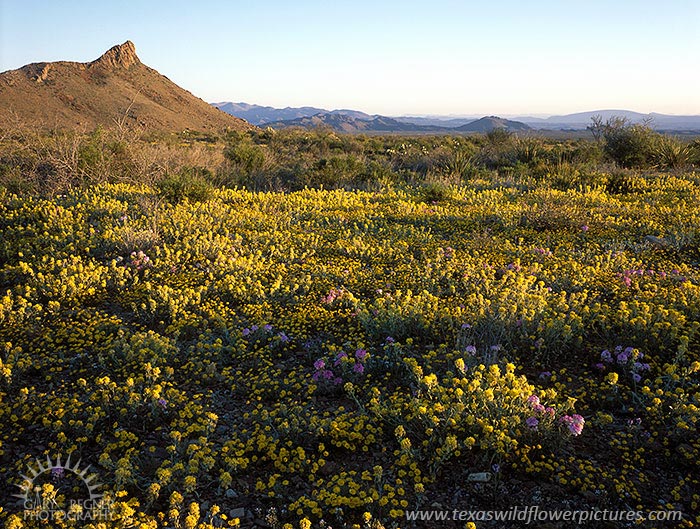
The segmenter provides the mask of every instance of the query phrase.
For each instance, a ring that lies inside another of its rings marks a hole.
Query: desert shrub
[[[421,186],[419,190],[419,197],[421,201],[431,204],[448,201],[454,198],[454,188],[443,182],[434,181],[432,182],[428,182]]]
[[[312,187],[322,187],[330,189],[360,187],[366,180],[365,165],[362,159],[351,153],[340,155],[335,155],[320,158],[311,168],[311,169],[303,174],[304,179],[303,184]]]
[[[650,166],[653,161],[660,135],[653,131],[647,124],[631,124],[626,118],[612,117],[603,125],[601,130],[604,152],[607,157],[623,168],[637,168]]]
[[[231,143],[224,149],[224,156],[233,163],[237,171],[245,174],[249,174],[253,172],[262,170],[266,160],[264,148],[254,143],[247,138]]]
[[[659,138],[653,153],[653,159],[656,166],[669,169],[685,169],[692,161],[692,146],[689,144],[685,144],[676,138],[664,135]]]
[[[503,173],[503,169],[510,170],[518,163],[518,152],[515,145],[516,140],[514,134],[504,129],[498,128],[487,133],[484,138],[484,143],[476,157],[476,161],[480,164],[489,169],[496,169]]]
[[[611,174],[606,185],[606,190],[612,194],[627,194],[644,192],[648,187],[648,182],[646,178],[632,171],[618,170]]]
[[[156,185],[159,195],[171,203],[179,203],[186,200],[192,202],[201,202],[209,200],[213,195],[214,188],[207,179],[207,177],[211,178],[211,174],[207,169],[199,168],[186,168],[175,174],[167,176]]]

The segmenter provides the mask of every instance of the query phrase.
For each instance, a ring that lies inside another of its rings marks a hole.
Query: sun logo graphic
[[[98,481],[96,473],[89,474],[90,466],[81,469],[81,460],[71,464],[71,455],[63,463],[60,455],[54,463],[48,455],[45,462],[37,459],[34,467],[30,467],[27,475],[21,474],[22,483],[17,485],[21,492],[13,495],[23,501],[25,519],[30,518],[46,521],[62,519],[77,520],[95,520],[109,518],[110,503],[99,490],[102,484]]]

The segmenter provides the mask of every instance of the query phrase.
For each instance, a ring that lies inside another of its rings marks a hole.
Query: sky
[[[602,109],[618,109],[675,114],[700,114],[700,0],[429,0],[421,1],[363,0],[164,1],[0,0],[0,72],[30,63],[57,60],[92,61],[113,45],[132,39],[142,61],[207,102],[238,101],[278,107],[306,105],[330,109],[348,108],[387,115],[550,115]]]

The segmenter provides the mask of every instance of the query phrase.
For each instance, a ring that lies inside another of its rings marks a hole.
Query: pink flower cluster
[[[675,269],[668,273],[664,271],[657,272],[657,271],[651,269],[647,270],[641,269],[629,269],[617,274],[622,280],[627,287],[631,286],[633,277],[638,276],[638,277],[649,276],[653,277],[657,276],[661,279],[675,279],[679,281],[685,281],[685,277],[680,275],[680,270]]]
[[[364,349],[357,349],[354,354],[354,360],[348,358],[348,354],[344,352],[337,353],[333,363],[333,368],[343,369],[345,363],[352,363],[352,372],[359,375],[363,375],[365,368],[365,363],[368,357],[368,352]],[[315,371],[311,378],[316,382],[321,380],[330,381],[334,384],[339,384],[343,382],[342,377],[336,375],[334,371],[327,367],[325,360],[321,359],[317,359],[314,363]]]
[[[148,267],[152,266],[150,259],[142,250],[137,252],[132,252],[130,255],[130,265],[134,267],[138,270],[142,270]]]
[[[345,293],[344,289],[340,288],[331,288],[326,296],[322,296],[320,301],[324,304],[329,305],[338,299],[341,299]]]
[[[526,401],[534,412],[548,415],[550,417],[554,417],[555,413],[554,408],[550,407],[546,407],[541,404],[539,397],[535,395],[531,395]]]
[[[566,425],[572,435],[576,436],[580,435],[583,429],[585,421],[583,417],[577,414],[573,414],[572,416],[566,415],[561,417],[560,421]]]
[[[526,401],[535,414],[526,419],[526,425],[533,430],[537,430],[540,422],[540,418],[546,418],[553,419],[556,413],[555,409],[551,407],[546,407],[542,405],[538,396],[536,395],[530,395]],[[539,415],[539,419],[536,415]]]

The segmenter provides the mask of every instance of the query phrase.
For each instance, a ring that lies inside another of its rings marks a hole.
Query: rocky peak
[[[140,60],[136,54],[135,46],[132,41],[127,40],[124,44],[113,46],[91,65],[99,65],[111,68],[123,68],[127,69],[135,64],[139,64]]]

